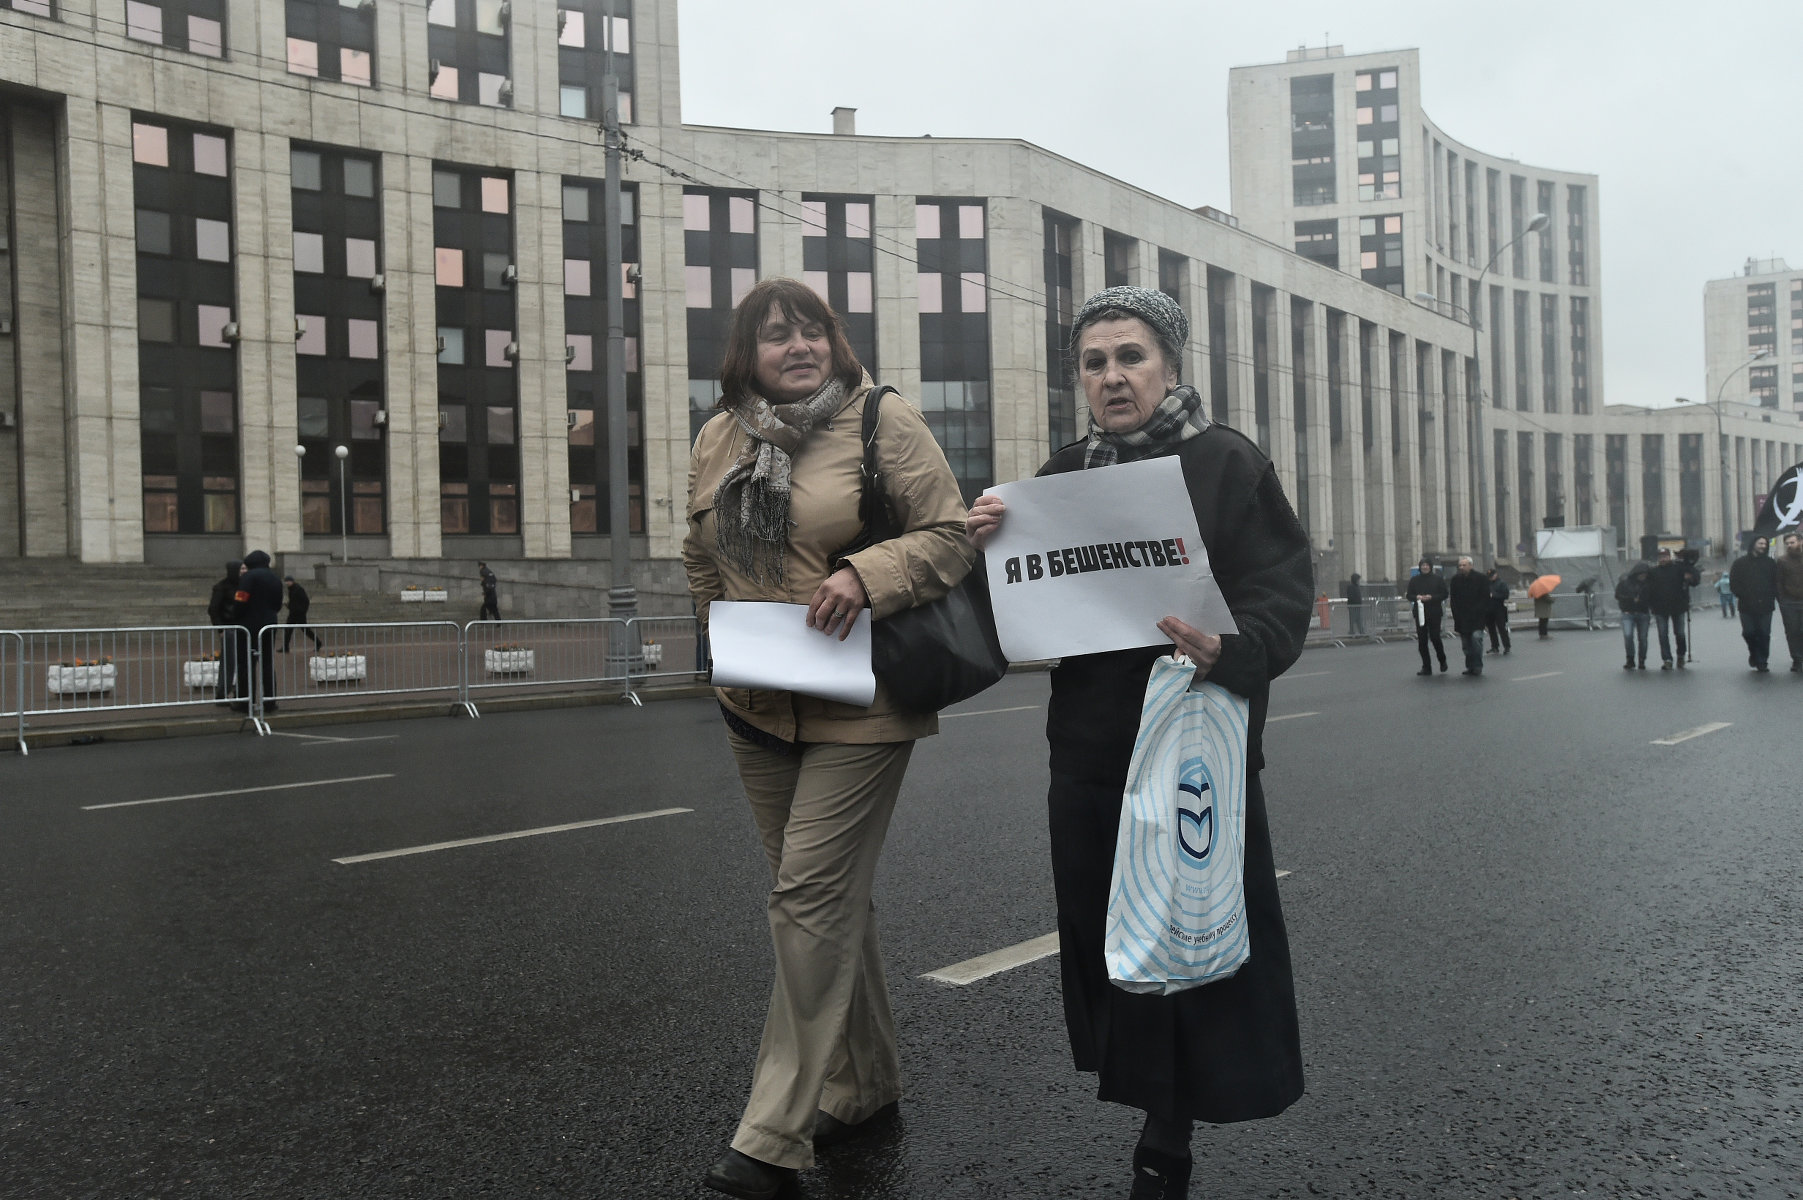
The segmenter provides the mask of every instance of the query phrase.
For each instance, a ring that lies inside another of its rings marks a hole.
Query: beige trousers
[[[875,871],[913,742],[860,745],[811,744],[799,756],[779,754],[729,733],[741,778],[772,869],[774,884],[767,903],[775,959],[775,978],[750,1096],[732,1147],[771,1165],[804,1169],[814,1163],[812,1129],[819,1109],[855,1124],[901,1096],[899,1061],[871,899]]]

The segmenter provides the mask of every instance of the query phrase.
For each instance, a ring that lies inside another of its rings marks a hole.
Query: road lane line
[[[993,709],[939,714],[940,720],[968,717],[1034,710],[1044,707],[1036,704]]]
[[[1315,677],[1328,675],[1334,673],[1331,671],[1324,670],[1304,673],[1287,673],[1277,678],[1282,679],[1297,679]]]
[[[691,808],[670,808],[553,826],[477,837],[371,853],[334,858],[333,863],[345,865],[407,856],[536,836],[586,829],[601,826],[693,812]]]
[[[1293,874],[1292,870],[1282,869],[1278,869],[1276,873],[1275,877],[1280,880]]]
[[[242,795],[394,778],[393,772],[331,779],[260,786],[209,792],[169,796],[82,806],[82,811],[89,811],[174,802],[186,800]]]
[[[1536,680],[1562,675],[1564,671],[1557,670],[1525,676],[1511,678],[1511,682],[1522,682]]]
[[[1268,716],[1265,723],[1267,724],[1293,719],[1297,719],[1319,715],[1321,714],[1317,712],[1309,711],[1288,714],[1277,716]]]
[[[384,740],[397,740],[400,735],[373,735],[360,737],[335,737],[310,743],[307,748],[320,745],[329,744],[333,745],[351,743],[370,742]]]
[[[1653,740],[1650,744],[1657,745],[1673,745],[1730,727],[1732,722],[1712,722],[1694,728],[1671,735],[1665,738]]]

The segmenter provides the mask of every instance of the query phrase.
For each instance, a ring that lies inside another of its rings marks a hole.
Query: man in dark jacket
[[[283,581],[286,586],[288,614],[283,633],[282,654],[290,650],[294,632],[298,629],[311,639],[316,649],[323,649],[323,642],[307,624],[310,602],[309,593],[291,576],[285,576]]]
[[[1776,604],[1778,583],[1778,567],[1768,554],[1769,543],[1766,537],[1755,537],[1748,553],[1735,561],[1730,568],[1730,587],[1739,604],[1743,636],[1749,650],[1749,667],[1762,673],[1769,671],[1770,631],[1773,611]]]
[[[1645,669],[1651,616],[1648,604],[1649,578],[1652,568],[1646,561],[1638,561],[1617,582],[1614,595],[1621,612],[1621,622],[1626,658],[1623,669]],[[1636,654],[1636,639],[1638,639],[1638,654]]]
[[[1648,605],[1657,628],[1662,660],[1662,670],[1673,670],[1672,639],[1676,641],[1676,667],[1684,668],[1688,649],[1685,616],[1689,609],[1690,590],[1700,582],[1700,576],[1691,563],[1674,558],[1669,548],[1659,550],[1657,565],[1650,571],[1648,587]]]
[[[1777,602],[1791,658],[1791,672],[1803,673],[1803,536],[1794,530],[1783,535],[1784,553],[1775,558],[1777,574]]]
[[[237,608],[235,598],[243,563],[235,559],[225,563],[225,576],[212,586],[207,609],[210,624],[216,627],[237,624]],[[220,669],[216,689],[217,700],[226,701],[232,694],[236,676],[236,665],[243,652],[240,636],[228,634],[222,637]]]
[[[1505,655],[1513,652],[1510,634],[1508,598],[1511,590],[1508,584],[1500,578],[1497,568],[1493,566],[1488,570],[1489,602],[1485,625],[1489,640],[1489,650],[1493,654],[1500,650]]]
[[[1362,576],[1358,573],[1353,573],[1346,587],[1344,596],[1347,605],[1350,636],[1364,636],[1366,632],[1365,621],[1364,599],[1362,587]]]
[[[1430,642],[1439,662],[1440,672],[1445,673],[1448,668],[1441,632],[1443,605],[1448,593],[1446,581],[1435,572],[1431,561],[1424,556],[1418,563],[1417,574],[1410,580],[1405,593],[1413,615],[1422,665],[1420,675],[1427,676],[1433,674],[1429,651]]]
[[[270,555],[255,549],[244,558],[245,571],[241,577],[235,595],[239,608],[239,622],[249,630],[251,653],[240,659],[237,670],[240,711],[246,711],[250,690],[251,658],[260,662],[260,680],[265,712],[275,711],[273,657],[265,653],[262,631],[278,621],[283,601],[282,581],[270,567]]]
[[[483,597],[483,602],[477,620],[499,620],[498,601],[498,581],[496,575],[487,566],[485,562],[478,562],[478,568]]]
[[[1460,557],[1455,574],[1448,584],[1449,601],[1456,633],[1463,649],[1465,662],[1464,675],[1474,676],[1483,674],[1484,635],[1490,609],[1490,587],[1487,579],[1475,572],[1470,557]]]

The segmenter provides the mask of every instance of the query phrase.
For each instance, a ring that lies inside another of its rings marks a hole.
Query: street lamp
[[[1481,554],[1486,565],[1493,563],[1492,527],[1489,515],[1488,449],[1484,429],[1484,385],[1479,342],[1480,325],[1476,311],[1464,309],[1472,331],[1472,356],[1477,382],[1476,394],[1472,397],[1475,423]],[[1527,234],[1543,232],[1551,222],[1547,213],[1535,213],[1523,230],[1497,249],[1472,285],[1470,296],[1482,297],[1484,280],[1502,254]],[[1446,303],[1430,292],[1418,291],[1415,298],[1438,304]],[[1457,312],[1461,306],[1447,304]]]
[[[348,515],[347,486],[349,449],[346,445],[340,444],[334,448],[334,456],[339,460],[340,470],[341,528],[341,561],[348,564]]]
[[[1715,417],[1718,430],[1718,461],[1721,480],[1723,530],[1722,551],[1725,559],[1732,559],[1734,549],[1738,548],[1733,532],[1726,438],[1721,405],[1726,386],[1733,377],[1758,362],[1772,356],[1773,351],[1768,348],[1759,351],[1727,373],[1719,386],[1714,401],[1709,406]]]

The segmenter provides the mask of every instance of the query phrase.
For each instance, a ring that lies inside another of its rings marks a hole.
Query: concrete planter
[[[363,680],[367,678],[367,658],[364,654],[332,657],[310,656],[308,660],[309,677],[314,682],[338,682]]]
[[[663,648],[661,644],[656,642],[646,642],[643,646],[643,660],[646,666],[653,669],[660,667],[663,660]]]
[[[488,674],[512,674],[532,672],[535,668],[535,651],[531,649],[504,650],[484,649],[484,668]]]
[[[182,666],[184,687],[193,688],[217,687],[220,680],[221,664],[220,660],[194,660],[184,662]]]
[[[117,668],[112,663],[76,666],[50,666],[47,671],[47,685],[50,693],[65,695],[102,693],[114,691],[117,681]]]

